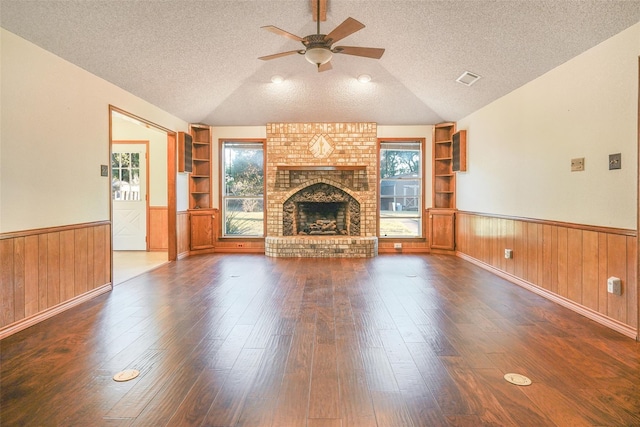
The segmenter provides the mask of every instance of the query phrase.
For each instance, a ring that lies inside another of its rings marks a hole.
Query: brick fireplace
[[[267,256],[280,257],[371,257],[377,255],[376,212],[377,125],[373,123],[271,123],[267,125],[266,168],[267,235],[265,241],[265,252]]]

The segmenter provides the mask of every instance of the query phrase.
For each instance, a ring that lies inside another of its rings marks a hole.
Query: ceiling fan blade
[[[318,72],[321,72],[331,70],[332,68],[331,62],[330,61],[326,63],[318,66]]]
[[[355,47],[356,46],[338,46],[333,49],[334,52],[344,54],[365,57],[377,59],[380,59],[385,51],[384,48]]]
[[[298,53],[301,52],[298,50],[294,50],[292,51],[282,52],[280,53],[264,56],[258,58],[258,59],[265,60],[269,60],[278,58]]]
[[[332,44],[360,30],[366,26],[355,19],[349,17],[337,27],[332,31],[326,35],[325,39],[332,39]]]
[[[271,25],[267,26],[260,27],[275,34],[283,36],[296,41],[302,42],[303,38]]]

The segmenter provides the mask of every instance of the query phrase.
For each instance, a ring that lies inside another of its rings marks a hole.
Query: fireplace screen
[[[300,235],[360,235],[360,204],[350,195],[337,187],[327,184],[314,184],[299,191],[289,198],[283,205],[283,236]]]

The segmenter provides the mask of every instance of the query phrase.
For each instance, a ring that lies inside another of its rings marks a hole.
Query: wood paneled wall
[[[189,255],[190,247],[190,232],[189,213],[186,211],[182,211],[177,213],[176,221],[177,221],[176,227],[177,241],[177,258],[179,259],[185,257]]]
[[[168,250],[168,208],[165,206],[151,206],[149,209],[149,250],[151,251]]]
[[[265,246],[264,239],[250,239],[239,241],[226,239],[228,240],[217,240],[215,248],[215,252],[222,253],[244,253],[265,254]]]
[[[0,234],[0,324],[0,338],[7,336],[97,295],[111,290],[111,227],[109,221],[11,233]]]
[[[456,248],[458,255],[483,266],[513,281],[623,333],[636,338],[638,329],[638,292],[636,264],[637,256],[637,234],[635,230],[629,230],[487,215],[458,211],[456,219]],[[612,276],[622,279],[622,296],[607,293],[607,279]],[[513,249],[513,258],[505,260],[504,249]]]

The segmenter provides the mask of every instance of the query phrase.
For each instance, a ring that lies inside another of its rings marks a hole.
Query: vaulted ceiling
[[[321,32],[326,34],[350,16],[367,26],[339,42],[343,45],[386,48],[381,60],[334,54],[332,70],[320,73],[299,54],[264,62],[257,57],[303,48],[299,42],[265,31],[261,26],[272,25],[302,37],[317,33],[310,0],[89,0],[52,0],[44,1],[0,0],[0,22],[2,27],[189,122],[216,125],[263,125],[268,122],[341,121],[373,121],[385,125],[432,124],[461,118],[640,21],[640,0],[421,1],[417,0],[328,0],[326,21],[321,22]],[[455,80],[466,70],[478,74],[482,78],[468,88]],[[367,73],[373,78],[369,84],[358,83],[356,76]],[[284,82],[276,85],[271,82],[272,75],[284,76]]]

